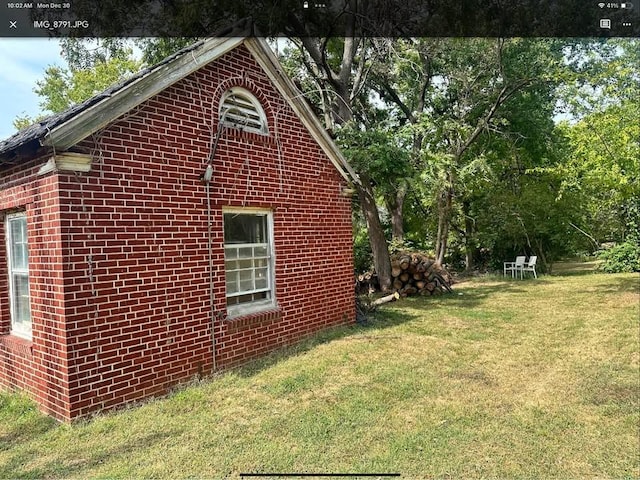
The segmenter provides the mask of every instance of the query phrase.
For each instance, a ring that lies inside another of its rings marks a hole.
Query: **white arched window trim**
[[[241,87],[234,87],[224,92],[221,99],[219,117],[225,126],[239,129],[250,132],[266,135],[269,133],[266,115],[259,101],[247,90]]]

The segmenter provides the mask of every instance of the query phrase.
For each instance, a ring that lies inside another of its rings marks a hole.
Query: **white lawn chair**
[[[531,256],[528,261],[522,266],[521,275],[525,272],[532,272],[535,278],[537,279],[537,275],[535,269],[537,260],[537,256]]]
[[[503,274],[505,277],[509,270],[513,279],[514,279],[519,271],[522,279],[524,264],[525,266],[526,256],[517,256],[515,262],[504,262]]]

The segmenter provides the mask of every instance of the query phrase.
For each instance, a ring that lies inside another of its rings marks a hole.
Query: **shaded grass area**
[[[553,264],[553,275],[578,275],[595,273],[601,268],[604,263],[604,260],[594,259],[590,259],[587,261],[582,261],[578,259],[568,261],[560,262]]]
[[[592,478],[637,478],[640,474],[640,442],[638,435],[640,401],[639,276],[630,274],[596,275],[546,276],[536,280],[477,279],[457,285],[453,296],[408,299],[383,307],[368,326],[344,327],[327,332],[247,366],[177,391],[168,398],[70,425],[59,425],[38,413],[29,401],[14,394],[0,394],[0,478],[237,477],[240,472],[398,472],[408,477]]]

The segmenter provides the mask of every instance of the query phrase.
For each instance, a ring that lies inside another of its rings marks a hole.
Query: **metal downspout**
[[[214,141],[214,144],[208,159],[206,168],[202,178],[205,185],[207,205],[207,225],[208,247],[209,279],[209,294],[210,304],[211,326],[211,333],[213,360],[213,372],[217,371],[216,352],[215,322],[217,317],[214,306],[214,287],[213,264],[212,226],[211,207],[211,191],[210,184],[213,172],[213,162],[217,149],[220,136],[222,131],[224,118],[227,112],[224,112],[219,121]]]

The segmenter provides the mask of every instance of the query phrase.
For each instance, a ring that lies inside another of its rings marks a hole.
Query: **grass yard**
[[[327,332],[278,354],[174,393],[171,397],[71,425],[60,425],[36,412],[31,403],[14,394],[0,394],[0,478],[140,478],[205,478],[235,476],[242,472],[399,472],[405,477],[504,478],[639,478],[640,474],[640,340],[639,335],[640,279],[639,275],[566,274],[522,281],[474,280],[457,285],[453,296],[407,299],[381,308],[371,326],[347,327]]]

